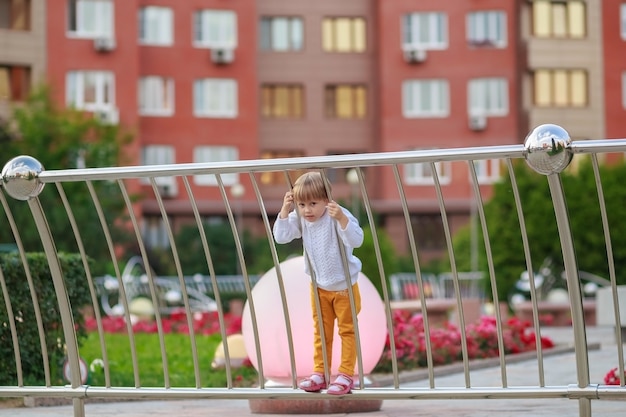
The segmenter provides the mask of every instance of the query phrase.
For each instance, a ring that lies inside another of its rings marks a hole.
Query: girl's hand
[[[344,229],[348,221],[347,217],[340,206],[332,199],[326,206],[328,213],[331,217],[339,222],[342,226]]]
[[[290,211],[291,211],[294,199],[293,200],[293,195],[292,191],[287,191],[284,196],[283,203],[279,216],[280,218],[284,218],[288,217]]]

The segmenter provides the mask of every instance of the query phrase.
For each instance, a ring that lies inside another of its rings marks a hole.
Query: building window
[[[73,71],[67,73],[66,80],[66,101],[67,105],[79,109],[88,111],[107,110],[113,110],[115,106],[115,98],[114,73],[106,71]]]
[[[364,52],[366,49],[366,27],[365,20],[361,18],[336,17],[338,18],[324,18],[322,24],[322,46],[324,51],[329,52],[337,52],[341,53],[350,52]]]
[[[301,18],[295,17],[262,17],[260,24],[260,49],[266,51],[298,51],[302,49],[303,45],[303,22]]]
[[[446,14],[438,12],[420,12],[418,13],[405,14],[402,18],[403,42],[403,48],[427,49],[438,50],[446,49],[448,47],[447,24],[447,18]]]
[[[237,45],[237,18],[235,12],[224,10],[202,10],[194,13],[194,20],[193,24],[194,30],[193,34],[194,38],[194,46],[208,48],[235,48]]]
[[[13,102],[19,102],[26,101],[30,92],[31,80],[31,67],[6,65],[0,64],[0,100],[7,100]]]
[[[164,165],[175,164],[175,147],[167,145],[148,145],[142,148],[142,165]],[[160,190],[161,195],[169,197],[177,195],[177,186],[176,177],[170,176],[164,176],[162,177],[155,177],[155,181]],[[142,183],[146,184],[150,183],[148,178],[141,178]]]
[[[261,112],[263,117],[268,118],[303,118],[304,109],[304,94],[302,85],[263,85],[261,89]]]
[[[114,38],[114,6],[113,1],[107,0],[69,0],[68,14],[69,32],[74,36],[87,38],[106,37]]]
[[[533,36],[544,38],[584,38],[586,35],[586,15],[585,2],[576,0],[535,0],[532,2]]]
[[[287,184],[285,175],[285,171],[266,171],[260,173],[260,182],[265,185],[283,185]],[[300,150],[294,151],[265,151],[261,152],[261,159],[270,159],[293,158],[306,156],[305,152]],[[308,170],[296,170],[288,172],[292,182]]]
[[[497,159],[491,159],[489,160],[477,160],[473,161],[474,168],[476,173],[478,184],[491,184],[497,181],[500,177],[500,167],[501,161]],[[471,176],[470,179],[471,182]]]
[[[0,0],[0,29],[17,30],[23,30],[28,31],[30,28],[31,0]]]
[[[479,79],[470,80],[468,84],[468,113],[472,115],[497,116],[504,116],[508,114],[508,83],[506,79],[502,78],[483,78]]]
[[[194,115],[198,117],[229,118],[235,118],[238,113],[238,102],[237,98],[238,90],[236,81],[231,79],[208,79],[195,80],[194,85]]]
[[[446,247],[446,241],[442,218],[440,214],[429,214],[425,213],[423,214],[411,216],[411,223],[415,241],[418,249],[421,250],[429,250],[433,251],[445,249]]]
[[[362,119],[366,117],[367,111],[367,90],[365,86],[361,85],[330,85],[325,87],[325,113],[328,118],[341,119]]]
[[[152,248],[157,248],[166,249],[170,247],[169,237],[166,225],[162,217],[158,216],[144,216],[142,222],[142,237],[147,247]]]
[[[403,114],[405,118],[447,117],[449,114],[449,83],[445,80],[410,80],[404,82],[402,86]]]
[[[193,151],[193,159],[195,163],[220,162],[235,161],[239,159],[238,148],[231,146],[196,146]],[[218,186],[217,178],[212,174],[205,175],[194,175],[194,183],[198,185],[209,186]],[[235,173],[228,174],[222,174],[221,178],[224,185],[228,186],[239,183],[239,174]]]
[[[169,46],[173,44],[173,13],[171,8],[155,6],[147,6],[140,9],[139,14],[139,39],[142,44],[147,45]]]
[[[146,76],[139,79],[139,111],[141,115],[164,116],[170,116],[174,114],[174,79],[157,76]]]
[[[507,34],[506,13],[499,11],[480,11],[467,14],[467,40],[470,45],[476,47],[488,47],[505,48],[507,45]]]
[[[432,185],[434,182],[434,174],[431,163],[415,163],[413,164],[406,164],[404,171],[404,178],[406,185]],[[451,165],[449,161],[443,162],[436,162],[435,167],[438,179],[441,184],[446,184],[450,183],[451,177]]]
[[[533,85],[534,93],[534,104],[539,107],[585,107],[588,102],[588,83],[586,70],[570,70],[560,69],[558,70],[536,70],[534,73]]]
[[[626,3],[622,3],[620,7],[621,37],[624,40],[626,40]]]

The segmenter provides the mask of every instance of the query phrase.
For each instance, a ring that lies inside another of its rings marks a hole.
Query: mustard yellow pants
[[[354,375],[357,352],[354,324],[348,290],[336,291],[327,291],[318,287],[318,292],[324,332],[324,337],[328,359],[328,369],[331,369],[333,336],[334,336],[334,323],[337,319],[339,336],[341,339],[341,361],[338,371],[350,376]],[[320,332],[320,322],[317,315],[314,292],[312,288],[311,295],[311,301],[313,308],[314,330],[314,372],[325,373],[322,343],[322,338]],[[356,314],[361,310],[361,299],[358,284],[354,284],[352,288]]]

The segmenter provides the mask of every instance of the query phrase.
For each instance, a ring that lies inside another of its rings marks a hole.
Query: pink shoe
[[[313,373],[310,377],[303,379],[299,384],[299,388],[307,392],[318,392],[322,390],[322,389],[326,389],[327,385],[325,380],[324,375],[317,373]]]
[[[331,383],[328,388],[327,393],[333,395],[342,395],[351,393],[351,390],[354,386],[352,378],[347,375],[343,374],[339,374],[335,381]]]

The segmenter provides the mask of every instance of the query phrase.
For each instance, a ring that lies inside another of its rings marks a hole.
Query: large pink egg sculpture
[[[268,380],[290,384],[292,372],[288,337],[284,311],[276,268],[273,268],[261,277],[252,290],[252,297],[258,328],[258,334],[263,374]],[[280,265],[293,341],[296,373],[297,378],[307,376],[313,371],[313,321],[310,295],[311,279],[304,271],[304,256],[288,259]],[[378,362],[383,351],[387,334],[384,304],[373,284],[365,275],[360,274],[358,282],[361,296],[361,310],[358,316],[358,330],[362,357],[363,375],[369,374]],[[242,321],[242,332],[247,353],[253,365],[258,371],[259,367],[249,300],[244,307]],[[331,374],[337,374],[340,358],[341,341],[335,324],[335,333],[333,341]],[[355,374],[359,373],[358,360],[355,367]]]

